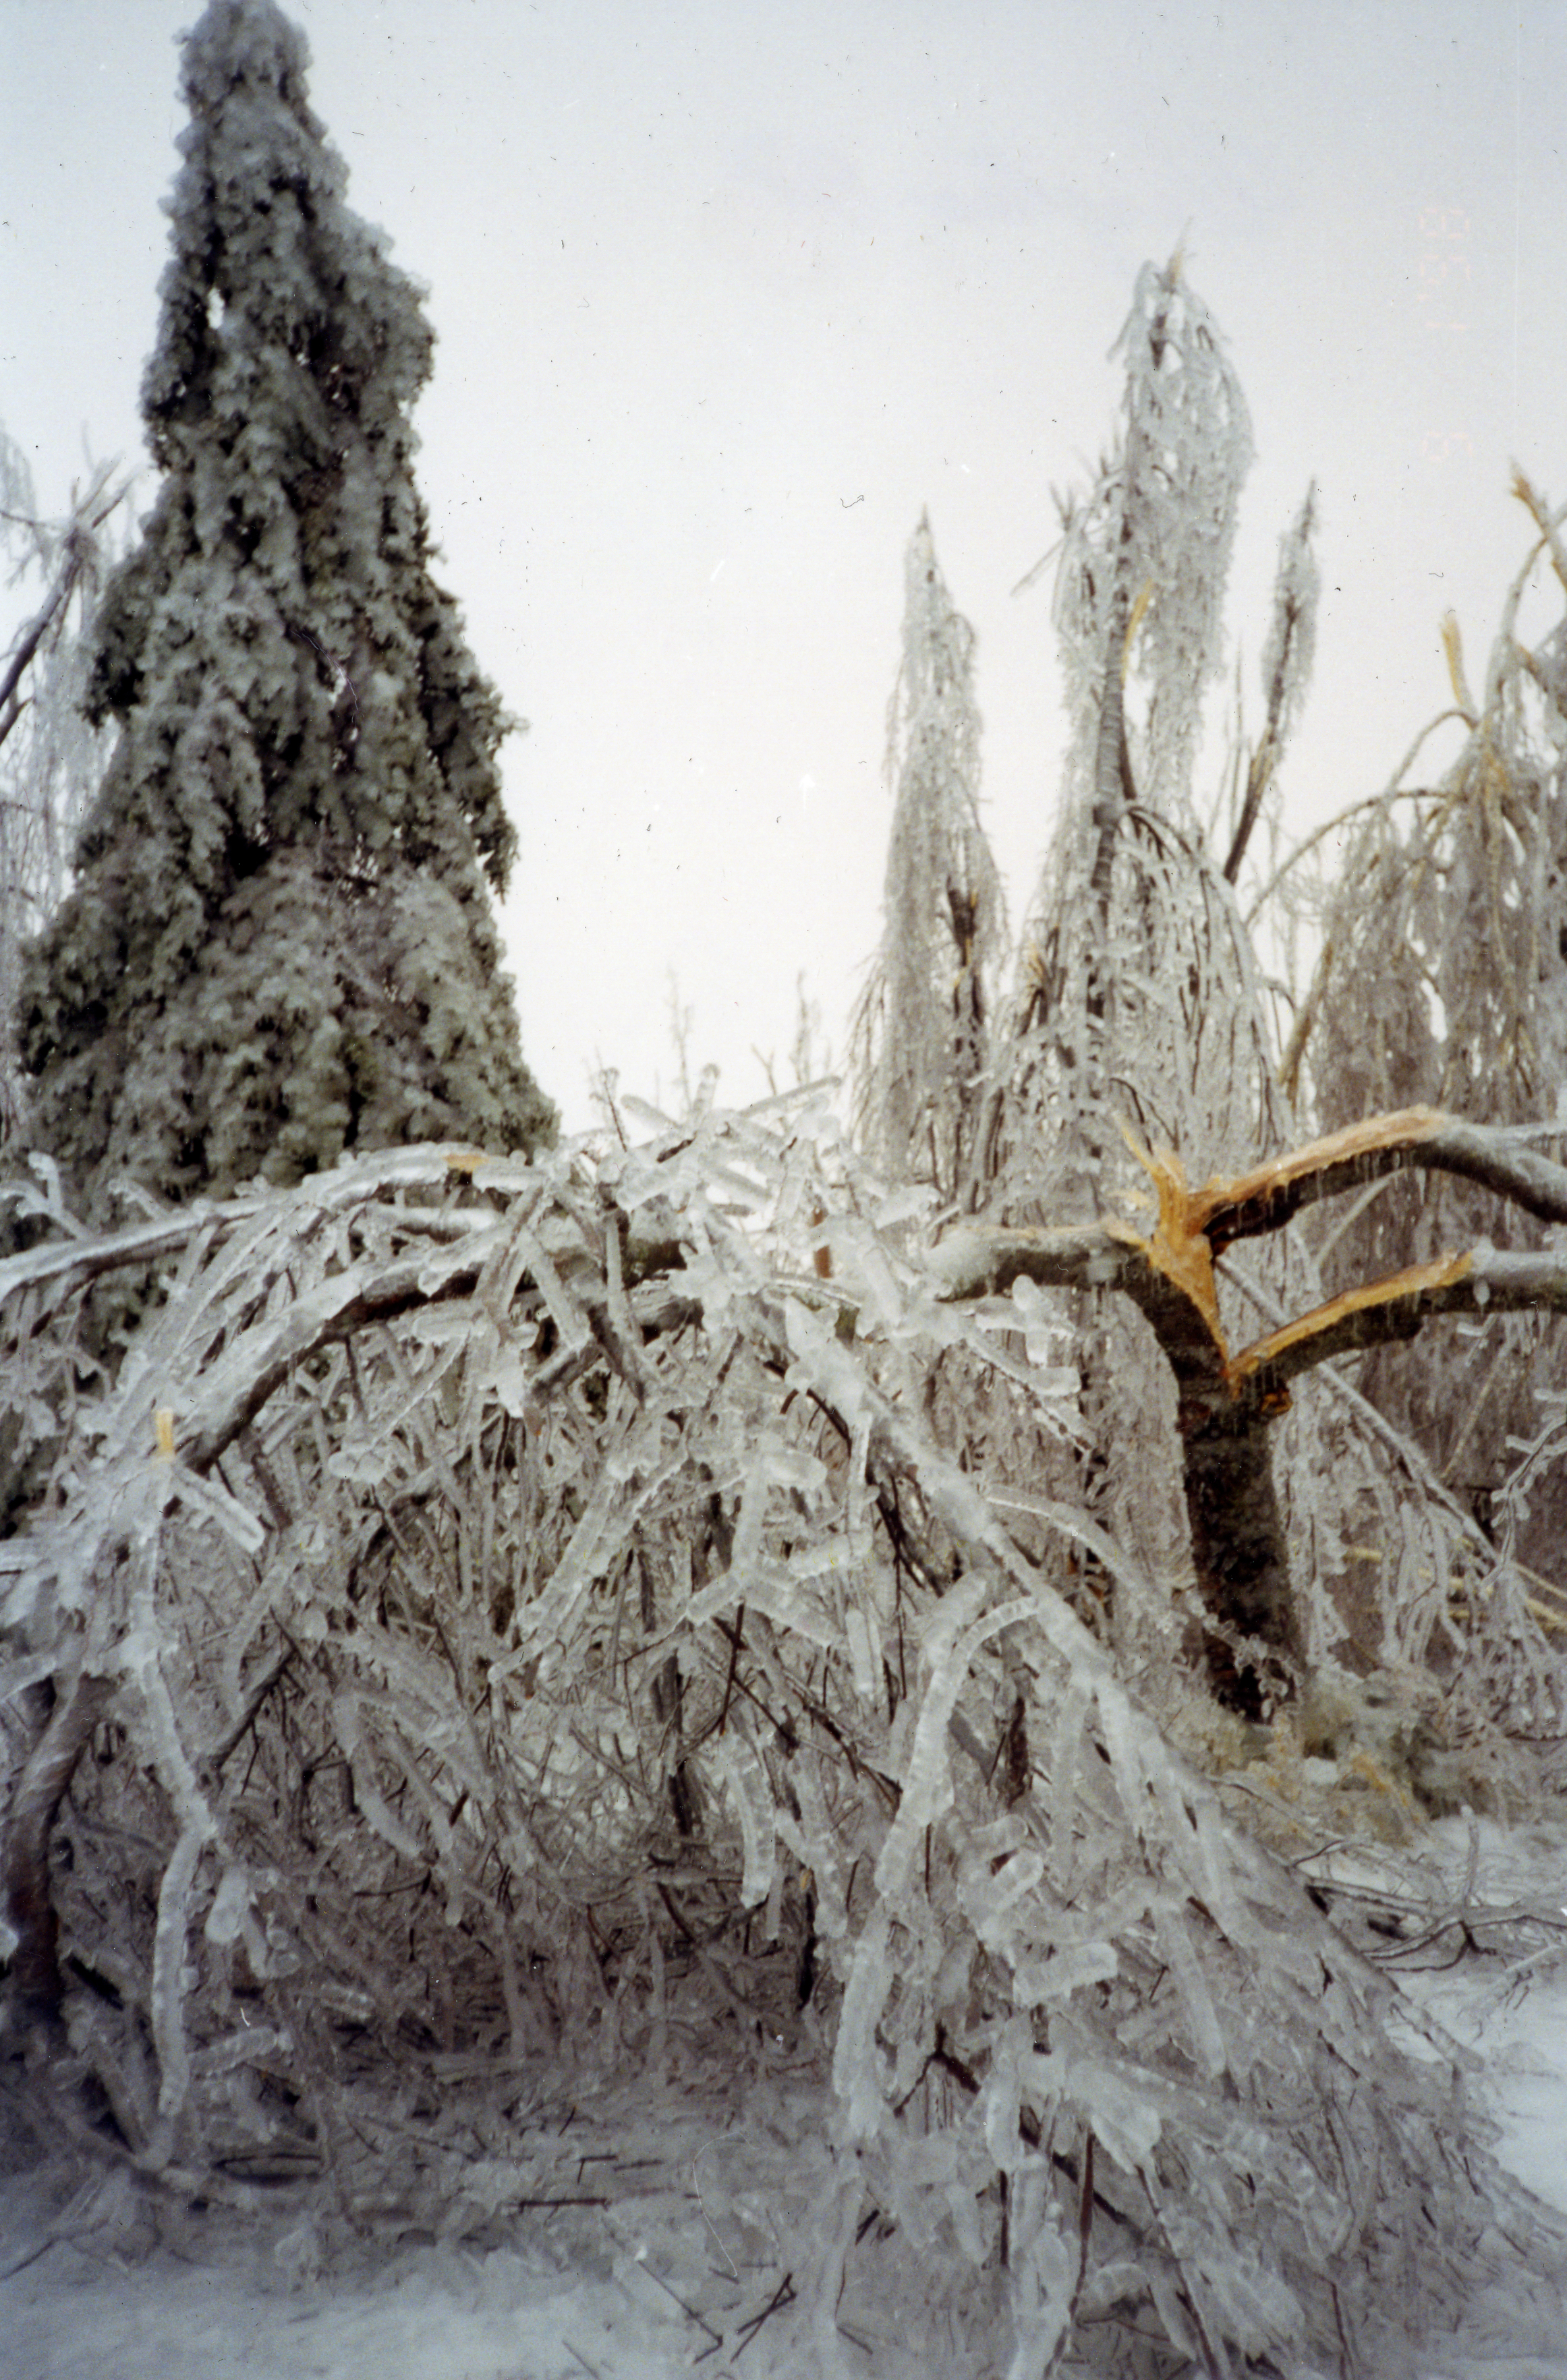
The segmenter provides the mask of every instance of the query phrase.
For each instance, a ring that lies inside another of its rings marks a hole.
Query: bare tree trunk
[[[1247,1718],[1262,1719],[1269,1705],[1293,1699],[1304,1670],[1304,1651],[1273,1471],[1269,1427],[1260,1398],[1182,1390],[1179,1405],[1184,1487],[1198,1592],[1213,1623],[1203,1633],[1203,1661],[1217,1701]],[[1252,1640],[1250,1656],[1237,1640]]]

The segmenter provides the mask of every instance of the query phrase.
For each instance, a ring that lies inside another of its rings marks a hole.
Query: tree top
[[[178,468],[189,428],[200,431],[208,406],[234,414],[253,411],[261,395],[314,413],[305,382],[323,380],[322,341],[333,346],[324,376],[329,412],[369,411],[385,419],[411,403],[429,375],[434,338],[421,310],[422,287],[390,262],[385,237],[345,205],[348,171],[308,103],[309,44],[272,0],[213,0],[184,46],[180,86],[191,116],[177,143],[184,162],[165,205],[173,225],[173,251],[162,281],[160,334],[143,381],[142,404],[155,460],[165,469]],[[277,359],[272,370],[224,370],[237,348],[266,351]]]

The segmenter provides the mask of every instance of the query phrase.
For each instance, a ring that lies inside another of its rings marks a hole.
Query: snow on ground
[[[1539,1975],[1497,1974],[1483,1962],[1466,1957],[1444,1973],[1404,1978],[1425,2007],[1484,2063],[1487,2100],[1503,2130],[1494,2150],[1499,2161],[1529,2189],[1567,2215],[1567,1956],[1554,1954],[1554,1971]],[[1567,2307],[1563,2304],[1561,2356],[1552,2361],[1498,2357],[1489,2363],[1470,2360],[1430,2372],[1424,2380],[1567,2380]],[[1561,1887],[1567,1901],[1566,1873]]]
[[[132,2196],[110,2181],[65,2207],[43,2208],[22,2179],[0,2184],[0,2380],[660,2380],[696,2370],[707,2380],[796,2380],[806,2367],[799,2326],[773,2314],[746,2276],[774,2271],[789,2231],[832,2179],[816,2095],[784,2082],[736,2120],[664,2085],[599,2105],[577,2170],[583,2196],[595,2194],[594,2158],[613,2140],[615,2182],[607,2203],[536,2214],[505,2248],[366,2246],[326,2277],[309,2226],[279,2217],[262,2231],[214,2217],[152,2244]],[[1503,2127],[1498,2157],[1528,2187],[1567,2213],[1567,1941],[1541,1942],[1519,1955],[1503,1924],[1479,1921],[1417,1941],[1395,1961],[1402,1984],[1480,2062],[1487,2101]],[[1542,1907],[1541,1882],[1567,1915],[1567,1831],[1450,1823],[1428,1833],[1436,1858],[1449,1861],[1465,1912]],[[1567,2306],[1560,2359],[1509,2351],[1505,2301],[1476,2311],[1479,2338],[1422,2380],[1567,2380]],[[864,2324],[844,2367],[869,2380],[921,2380],[952,2365],[939,2337],[902,2341]],[[1392,1862],[1377,1853],[1360,1870],[1368,1888],[1397,1887]],[[725,2305],[723,2338],[693,2309]]]
[[[553,2380],[553,2375],[597,2374],[604,2380],[658,2380],[687,2367],[692,2329],[673,2305],[654,2308],[620,2282],[586,2276],[543,2276],[526,2258],[497,2251],[483,2258],[398,2256],[376,2277],[334,2287],[304,2286],[296,2296],[269,2293],[261,2277],[227,2268],[183,2268],[164,2252],[132,2270],[68,2272],[69,2252],[56,2248],[49,2258],[54,2273],[13,2279],[0,2299],[0,2360],[16,2380]]]
[[[524,2217],[512,2246],[480,2252],[466,2245],[364,2246],[323,2277],[318,2240],[298,2216],[247,2228],[237,2216],[190,2218],[153,2243],[143,2202],[110,2184],[63,2208],[41,2209],[25,2179],[0,2185],[0,2380],[650,2380],[700,2369],[706,2380],[765,2380],[802,2365],[770,2359],[768,2327],[798,2335],[799,2311],[777,2286],[792,2236],[808,2230],[832,2180],[822,2085],[784,2076],[774,2085],[752,2085],[741,2117],[719,2107],[711,2075],[700,2092],[656,2082],[603,2095],[559,2120],[555,2173],[542,2192],[558,2209]],[[859,2368],[875,2380],[921,2380],[925,2366],[872,2325],[860,2325]],[[557,2117],[546,2108],[534,2125],[554,2135]]]
[[[1360,1914],[1373,1912],[1386,1927],[1387,1961],[1402,1989],[1477,2062],[1474,2095],[1500,2128],[1492,2150],[1500,2163],[1535,2193],[1567,2216],[1567,1827],[1555,1818],[1508,1828],[1464,1815],[1427,1828],[1419,1843],[1419,1879],[1406,1879],[1403,1854],[1367,1845],[1342,1846],[1322,1865],[1339,1883],[1361,1890]],[[1470,2351],[1422,2373],[1421,2380],[1567,2380],[1567,2304],[1562,2310],[1561,2355],[1507,2352],[1508,2310],[1503,2301],[1475,2309],[1476,2334],[1490,2342],[1490,2353]],[[1542,1924],[1560,1912],[1564,1926],[1554,1937]]]
[[[1429,1981],[1420,1995],[1426,2006],[1460,2042],[1481,2055],[1504,2134],[1496,2150],[1500,2161],[1532,2191],[1567,2213],[1567,1964],[1560,1961],[1550,1980],[1487,1980],[1455,1971],[1451,1976]]]

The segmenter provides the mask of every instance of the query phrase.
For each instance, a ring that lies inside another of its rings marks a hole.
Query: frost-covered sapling
[[[969,1192],[977,1175],[977,1143],[1006,923],[1001,882],[979,817],[979,720],[973,691],[974,631],[954,605],[937,561],[928,516],[923,516],[905,553],[902,662],[889,708],[886,772],[895,796],[886,869],[882,941],[856,1021],[855,1050],[862,1143],[892,1179],[928,1182],[943,1202]]]
[[[17,1013],[22,954],[64,899],[75,834],[106,762],[105,734],[90,726],[81,714],[84,638],[129,481],[112,466],[94,468],[85,488],[73,488],[70,510],[62,521],[42,519],[25,456],[0,428],[0,547],[14,563],[12,583],[29,574],[43,581],[43,601],[18,628],[0,666],[0,1145],[29,1146],[26,1087],[16,1044]]]

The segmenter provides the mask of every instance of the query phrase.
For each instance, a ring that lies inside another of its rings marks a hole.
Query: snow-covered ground
[[[791,2380],[806,2371],[800,2328],[776,2317],[790,2300],[747,2286],[747,2275],[776,2270],[780,2240],[831,2177],[830,2153],[810,2124],[814,2095],[783,2076],[775,2096],[713,2117],[708,2093],[677,2093],[668,2083],[598,2104],[587,2132],[564,2125],[555,2208],[528,2216],[512,2245],[480,2252],[459,2246],[365,2247],[325,2275],[310,2228],[283,2217],[261,2231],[216,2217],[152,2242],[139,2202],[111,2182],[64,2208],[42,2209],[24,2180],[0,2186],[0,2380],[658,2380],[696,2370],[709,2380]],[[1482,2062],[1484,2094],[1503,2129],[1497,2154],[1522,2182],[1567,2214],[1567,1940],[1512,1956],[1500,1925],[1415,1945],[1399,1971],[1406,1989]],[[1561,1901],[1567,1915],[1567,1833],[1529,1828],[1526,1839],[1452,1822],[1447,1834],[1467,1908],[1501,1912],[1527,1895],[1535,1908],[1561,1846]],[[1567,2380],[1567,2305],[1559,2358],[1510,2350],[1505,2303],[1478,2311],[1478,2336],[1423,2380]],[[871,2380],[915,2380],[953,2366],[939,2338],[909,2340],[864,2325],[843,2348],[843,2369]],[[606,2139],[614,2142],[613,2190],[595,2180]],[[1375,1854],[1361,1874],[1387,1884],[1393,1863]]]
[[[1552,1972],[1542,1977],[1500,1977],[1483,1962],[1465,1957],[1446,1973],[1411,1979],[1420,1999],[1457,2039],[1482,2058],[1490,2108],[1503,2128],[1495,2155],[1526,2187],[1567,2215],[1567,1960],[1558,1953]],[[1471,2359],[1431,2371],[1427,2380],[1567,2380],[1567,2306],[1563,2305],[1561,2353],[1545,2362],[1533,2356],[1508,2359],[1502,2351],[1490,2362]]]
[[[584,2275],[551,2278],[526,2257],[497,2251],[484,2258],[399,2256],[376,2276],[332,2287],[307,2284],[295,2294],[279,2294],[276,2278],[225,2267],[183,2267],[163,2252],[130,2271],[90,2269],[15,2279],[4,2291],[0,2356],[15,2380],[553,2380],[555,2374],[595,2373],[612,2380],[657,2380],[688,2367],[693,2329],[674,2309],[650,2306],[622,2282]],[[57,2248],[50,2259],[57,2269],[71,2259]]]
[[[1500,2162],[1537,2195],[1567,2215],[1567,1941],[1531,1958],[1511,1959],[1504,1952],[1476,1955],[1468,1943],[1455,1939],[1434,1965],[1400,1975],[1404,1985],[1452,2036],[1482,2061],[1485,2096],[1502,2131],[1494,2151]],[[1547,1876],[1554,1866],[1562,1917],[1567,1920],[1567,1835],[1537,1829],[1528,1845],[1516,1844],[1500,1828],[1476,1829],[1476,1846],[1482,1855],[1476,1897],[1497,1907],[1525,1897],[1542,1882],[1542,1849]],[[1567,2372],[1567,2308],[1563,2304],[1561,2355],[1544,2362],[1534,2357],[1466,2362],[1430,2374],[1428,2380],[1564,2380]]]
[[[1420,1994],[1426,2005],[1457,2038],[1484,2058],[1494,2108],[1504,2127],[1497,2151],[1500,2160],[1531,2190],[1567,2213],[1567,1963],[1560,1963],[1549,1980],[1490,1982],[1461,1966],[1446,1976],[1428,1979]]]

